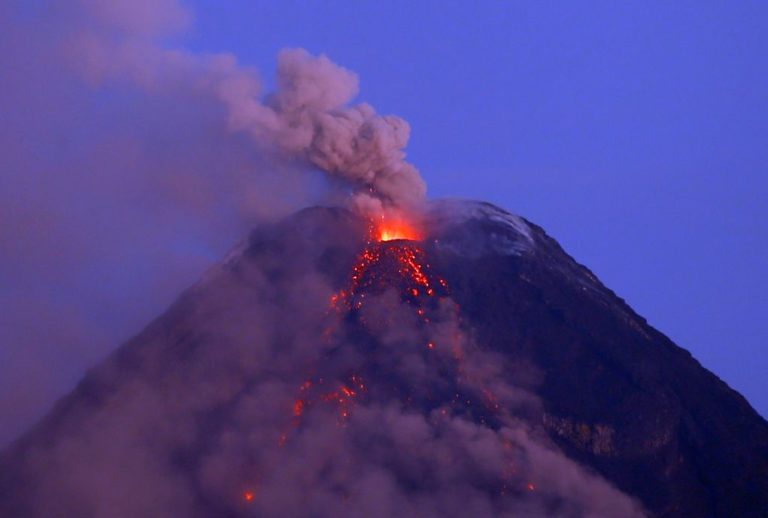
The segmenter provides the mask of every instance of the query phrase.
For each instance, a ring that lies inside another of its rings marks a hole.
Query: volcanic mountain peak
[[[0,457],[0,516],[372,516],[640,516],[635,499],[652,515],[671,517],[762,517],[768,508],[768,425],[743,399],[643,319],[562,250],[541,228],[488,203],[441,199],[430,204],[419,240],[376,240],[369,221],[343,208],[314,207],[261,227],[151,325],[92,371],[43,421]]]
[[[430,201],[428,211],[433,219],[445,222],[454,221],[454,222],[470,220],[471,219],[492,221],[506,225],[514,229],[529,240],[532,240],[531,229],[527,222],[521,217],[505,210],[489,202],[457,198],[444,198]]]
[[[433,201],[429,204],[426,221],[431,234],[442,247],[463,255],[474,257],[497,254],[506,255],[517,255],[530,253],[535,245],[532,228],[524,219],[487,202],[458,199],[442,199]]]

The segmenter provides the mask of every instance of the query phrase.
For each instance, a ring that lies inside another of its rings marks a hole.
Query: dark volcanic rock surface
[[[545,374],[538,392],[545,405],[544,423],[551,437],[572,457],[591,466],[622,489],[640,498],[648,508],[661,516],[720,517],[768,516],[768,425],[741,396],[639,316],[625,302],[601,284],[588,269],[576,263],[543,229],[526,221],[527,231],[500,222],[504,211],[486,204],[472,204],[465,210],[471,214],[452,225],[444,221],[433,246],[436,265],[449,281],[453,296],[476,331],[480,343],[513,356],[530,359]],[[506,243],[508,254],[502,249],[497,243]]]

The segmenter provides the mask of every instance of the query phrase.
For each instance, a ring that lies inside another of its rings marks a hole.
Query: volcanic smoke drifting
[[[425,184],[403,154],[410,128],[401,118],[378,115],[368,104],[350,105],[358,89],[356,76],[323,57],[292,49],[279,54],[277,90],[265,96],[255,73],[228,55],[201,55],[163,47],[162,36],[185,25],[189,15],[173,1],[107,2],[84,0],[55,11],[54,37],[65,62],[93,84],[138,90],[159,98],[203,103],[207,116],[225,114],[227,132],[212,139],[234,157],[200,185],[219,185],[213,208],[238,199],[240,188],[271,170],[287,174],[318,168],[327,174],[344,206],[308,209],[258,225],[245,242],[178,299],[169,310],[92,371],[51,413],[0,456],[0,516],[145,516],[555,516],[632,517],[651,512],[672,516],[724,516],[760,508],[765,469],[722,431],[736,425],[758,450],[768,444],[766,427],[746,403],[635,314],[535,226],[488,204],[463,202],[424,203]],[[719,408],[697,404],[696,396],[719,402]]]
[[[192,16],[174,0],[56,1],[42,3],[0,2],[0,114],[0,229],[0,305],[0,339],[5,353],[0,364],[0,446],[5,445],[80,377],[85,365],[92,364],[160,311],[205,268],[258,222],[277,219],[318,198],[318,187],[307,181],[323,170],[330,179],[321,197],[370,216],[418,209],[426,189],[415,168],[403,159],[410,128],[401,118],[379,115],[367,104],[350,105],[358,90],[357,76],[324,58],[296,49],[280,52],[275,92],[265,92],[257,73],[229,54],[201,54],[178,49],[168,42],[187,28]]]
[[[397,116],[381,116],[368,104],[348,105],[358,95],[358,80],[355,74],[333,63],[324,56],[312,56],[302,49],[283,50],[278,56],[277,89],[263,100],[260,82],[252,69],[241,66],[231,54],[199,55],[178,51],[170,51],[154,45],[153,33],[140,34],[120,32],[118,40],[104,38],[96,31],[84,34],[79,31],[66,39],[77,57],[75,65],[81,67],[86,75],[97,81],[127,81],[156,93],[185,90],[214,99],[225,108],[229,130],[236,132],[246,132],[263,152],[284,154],[287,159],[302,160],[353,188],[353,206],[367,214],[378,214],[387,207],[414,208],[423,201],[426,190],[424,183],[414,166],[405,161],[404,149],[409,139],[410,128],[407,122]],[[110,22],[132,7],[99,5],[94,12],[87,11],[82,15]]]

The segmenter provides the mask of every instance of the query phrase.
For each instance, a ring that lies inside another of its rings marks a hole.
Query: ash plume
[[[73,64],[94,82],[110,80],[126,81],[155,93],[187,90],[214,99],[225,108],[230,131],[247,133],[260,150],[271,153],[278,151],[286,160],[301,160],[353,188],[352,206],[369,215],[379,214],[386,208],[413,210],[423,201],[427,188],[417,169],[405,160],[405,148],[409,139],[410,127],[406,121],[396,116],[381,116],[369,104],[350,105],[358,93],[358,78],[354,73],[332,62],[325,55],[313,56],[303,49],[288,49],[278,53],[277,90],[265,96],[257,72],[242,65],[231,54],[196,54],[181,50],[169,50],[158,42],[165,30],[171,30],[184,22],[184,10],[173,2],[164,2],[154,17],[150,9],[121,1],[107,7],[100,2],[84,2],[80,4],[82,19],[96,23],[97,30],[65,36]]]
[[[347,106],[357,93],[357,79],[354,74],[334,64],[324,56],[313,57],[301,49],[282,51],[278,58],[278,89],[268,106],[275,111],[280,124],[276,138],[283,149],[305,156],[311,163],[331,175],[337,176],[356,187],[355,206],[365,213],[375,213],[388,206],[413,208],[423,200],[427,188],[415,167],[406,161],[404,149],[409,139],[410,127],[406,121],[396,116],[381,116],[368,104]],[[244,120],[240,123],[256,135],[260,135],[261,125],[258,120]]]

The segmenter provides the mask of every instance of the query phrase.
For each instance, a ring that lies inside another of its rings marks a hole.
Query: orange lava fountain
[[[417,227],[414,223],[409,221],[402,217],[388,217],[382,216],[380,221],[376,227],[375,237],[380,241],[406,240],[419,241],[423,238],[422,232]]]

